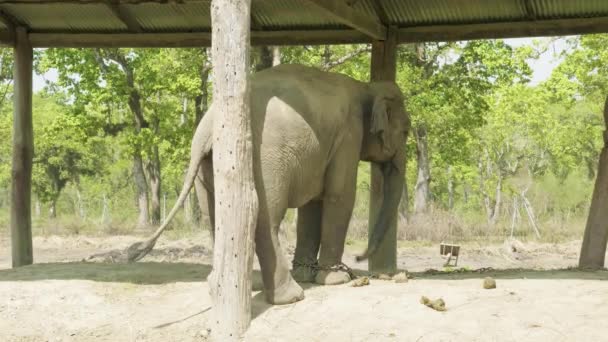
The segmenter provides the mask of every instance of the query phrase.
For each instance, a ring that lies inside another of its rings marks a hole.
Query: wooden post
[[[33,51],[29,42],[27,30],[23,27],[18,27],[15,31],[14,64],[14,111],[13,134],[12,183],[11,224],[12,258],[12,266],[16,267],[33,264],[33,256],[31,222],[31,194],[33,147],[32,99]]]
[[[604,146],[600,154],[598,170],[596,181],[585,231],[579,261],[579,267],[584,268],[600,268],[604,267],[606,250],[608,239],[608,127],[604,134]],[[607,126],[608,124],[608,98],[607,96],[604,111],[604,119]]]
[[[372,43],[371,76],[371,81],[395,81],[396,75],[397,29],[389,28],[387,40],[383,41],[376,41]],[[389,220],[389,228],[383,241],[374,255],[370,256],[368,268],[370,272],[390,272],[396,270],[397,248],[396,242],[397,238],[397,214]],[[369,230],[368,236],[372,236],[371,232],[378,217],[384,196],[382,171],[378,165],[371,163],[370,195]]]
[[[254,182],[253,169],[253,155],[249,97],[249,83],[250,18],[251,0],[213,0],[211,4],[212,26],[213,103],[215,110],[213,152],[215,195],[215,239],[213,269],[209,282],[214,307],[212,335],[215,341],[238,341],[250,324],[251,306],[253,245],[258,209],[258,200]]]

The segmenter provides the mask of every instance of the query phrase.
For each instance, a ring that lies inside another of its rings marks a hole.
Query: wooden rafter
[[[20,26],[24,26],[24,24],[4,8],[0,7],[0,21],[11,30],[13,30],[17,27]]]
[[[523,5],[526,15],[529,20],[537,20],[537,16],[534,8],[532,4],[531,0],[521,0],[523,1]]]
[[[388,14],[387,16],[386,12],[379,1],[372,1],[372,4],[377,15],[381,23],[385,25],[389,24]]]
[[[120,1],[116,0],[108,0],[103,3],[112,11],[115,16],[121,20],[127,27],[130,32],[135,32],[137,33],[142,32],[142,27],[131,13],[124,7],[120,6]]]
[[[387,27],[380,22],[377,18],[368,16],[357,11],[356,11],[341,0],[308,0],[309,3],[314,5],[328,15],[341,23],[357,30],[376,40],[385,40],[387,35]]]

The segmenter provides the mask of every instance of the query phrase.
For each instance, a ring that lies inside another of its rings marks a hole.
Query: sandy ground
[[[400,248],[399,266],[411,272],[412,279],[404,283],[372,279],[370,286],[356,288],[345,285],[329,287],[307,285],[305,300],[291,305],[273,307],[266,304],[260,292],[253,292],[253,319],[246,341],[608,341],[608,332],[604,318],[608,316],[608,271],[584,272],[566,268],[576,264],[579,242],[555,245],[510,243],[486,247],[465,245],[459,266],[469,269],[494,268],[483,272],[474,271],[441,273],[420,271],[431,268],[440,269],[443,261],[438,255],[438,248]],[[125,247],[137,238],[126,237],[58,237],[34,238],[36,265],[10,270],[9,241],[0,239],[0,341],[205,341],[213,318],[206,279],[210,269],[210,252],[204,237],[188,240],[162,241],[152,255],[135,264],[110,263],[113,253],[106,253],[90,262],[81,261],[92,254]],[[447,312],[437,312],[419,303],[422,295],[446,300]],[[483,290],[482,281],[487,275],[497,279],[498,289]],[[367,265],[349,262],[357,248],[351,248],[344,261],[362,271]]]

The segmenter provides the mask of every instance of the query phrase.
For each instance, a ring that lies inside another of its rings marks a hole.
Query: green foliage
[[[568,38],[568,45],[550,79],[538,85],[530,85],[532,71],[529,62],[546,50],[545,41],[515,48],[500,40],[402,45],[398,51],[397,82],[404,92],[414,128],[422,127],[427,130],[434,212],[431,218],[402,234],[409,239],[424,238],[438,239],[448,236],[502,236],[509,234],[514,202],[524,193],[535,209],[542,229],[553,226],[560,235],[572,221],[578,226],[586,212],[595,175],[604,126],[601,114],[608,87],[608,34]],[[128,226],[137,216],[133,170],[133,155],[140,155],[147,166],[158,156],[162,178],[162,196],[170,207],[182,183],[194,126],[211,101],[210,62],[206,49],[48,49],[36,51],[35,67],[40,74],[55,69],[59,78],[34,98],[35,157],[34,182],[36,197],[44,205],[56,201],[60,212],[96,224],[104,223],[109,232],[124,232],[118,226]],[[346,74],[362,81],[369,81],[371,47],[367,45],[281,47],[281,63],[299,63]],[[0,138],[11,142],[12,51],[0,48]],[[369,192],[369,164],[361,162],[358,172],[358,190],[353,222],[359,238],[365,234]],[[10,180],[11,144],[3,144],[0,150],[0,204],[5,207]],[[408,143],[407,183],[412,195],[417,176],[416,139],[413,133]],[[486,200],[492,208],[498,200],[497,187],[501,192],[502,202],[497,224],[490,230],[486,220]],[[138,95],[143,125],[135,125],[133,93]],[[527,234],[525,219],[520,218],[515,234]],[[255,64],[262,57],[253,52],[252,60]],[[450,196],[454,199],[453,209],[449,207]],[[453,184],[452,194],[447,184]]]

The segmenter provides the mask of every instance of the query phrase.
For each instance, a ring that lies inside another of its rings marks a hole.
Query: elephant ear
[[[380,138],[382,145],[384,149],[389,149],[389,139],[387,139],[387,132],[389,128],[389,113],[387,101],[385,97],[381,96],[377,96],[374,101],[371,118],[370,132],[376,135]]]

